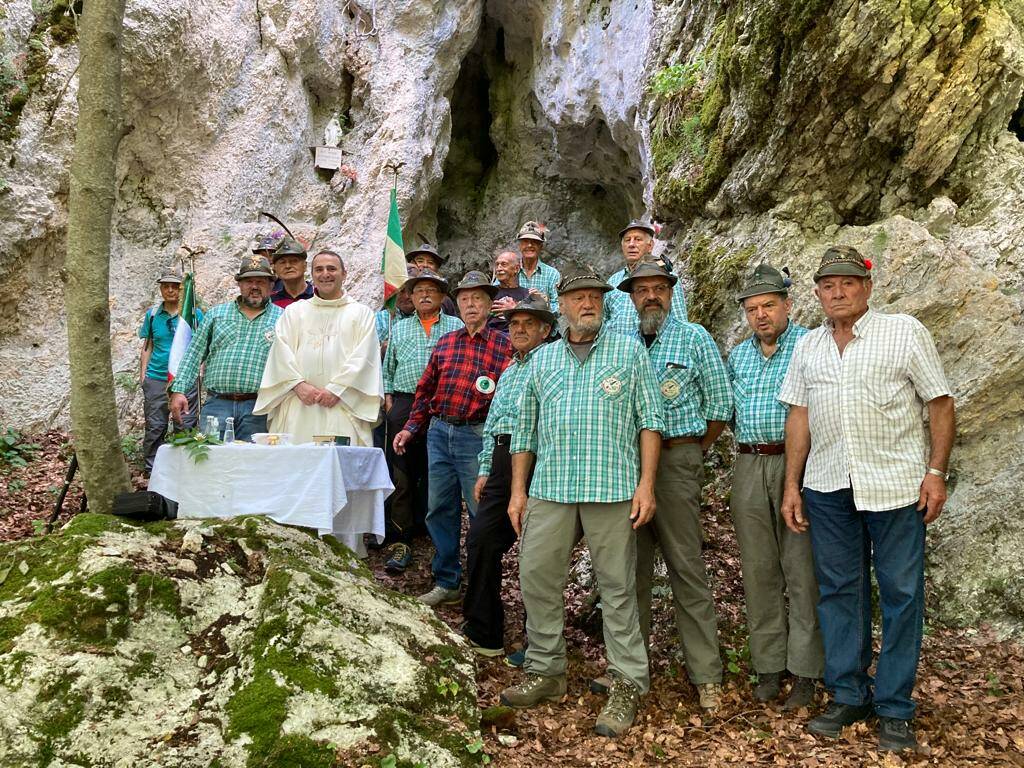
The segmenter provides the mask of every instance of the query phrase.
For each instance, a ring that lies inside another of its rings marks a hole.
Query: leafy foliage
[[[23,435],[13,428],[9,427],[0,434],[0,463],[9,467],[23,467],[35,457],[36,453],[41,447],[37,444],[23,441]]]
[[[209,449],[211,445],[221,445],[221,440],[215,436],[207,435],[194,428],[177,432],[169,436],[167,443],[173,446],[180,447],[187,451],[191,459],[197,463],[207,459],[209,455]]]

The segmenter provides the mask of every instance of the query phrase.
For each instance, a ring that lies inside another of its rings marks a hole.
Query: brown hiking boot
[[[534,706],[542,701],[559,702],[566,692],[566,681],[564,676],[552,677],[531,674],[527,674],[525,679],[517,685],[504,689],[499,697],[502,705],[520,708],[526,708]]]
[[[811,678],[801,677],[797,676],[794,680],[791,690],[783,705],[783,711],[789,711],[810,706],[814,700],[816,688],[816,681]]]
[[[639,708],[640,692],[632,683],[616,675],[612,677],[608,700],[598,717],[595,726],[595,731],[600,735],[611,738],[617,738],[626,732],[633,724]]]

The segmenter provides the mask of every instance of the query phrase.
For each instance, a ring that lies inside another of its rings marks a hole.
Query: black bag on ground
[[[177,518],[177,503],[168,499],[157,493],[149,491],[140,492],[120,493],[115,496],[112,512],[116,515],[144,521],[152,521]]]

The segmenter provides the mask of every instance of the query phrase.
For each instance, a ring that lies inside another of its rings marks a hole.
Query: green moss
[[[702,239],[690,249],[686,256],[688,270],[693,277],[694,289],[688,296],[688,312],[691,322],[708,325],[725,306],[726,298],[730,290],[737,287],[742,273],[757,251],[753,245],[730,252],[724,248],[710,248],[707,239]]]
[[[86,696],[73,688],[77,676],[70,674],[62,674],[45,684],[37,697],[39,711],[38,716],[34,718],[35,726],[30,735],[38,744],[37,758],[39,766],[48,766],[53,762],[58,750],[77,726],[81,723],[85,716]]]

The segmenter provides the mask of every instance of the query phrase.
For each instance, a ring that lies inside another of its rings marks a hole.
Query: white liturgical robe
[[[286,308],[275,329],[276,335],[265,366],[254,413],[267,414],[270,431],[291,434],[295,443],[311,442],[314,435],[347,435],[354,446],[372,446],[372,430],[378,419],[383,396],[383,387],[374,313],[366,306],[344,295],[338,299],[327,300],[315,295],[310,300],[295,302]],[[303,381],[337,395],[341,400],[332,407],[303,404],[292,389]]]

